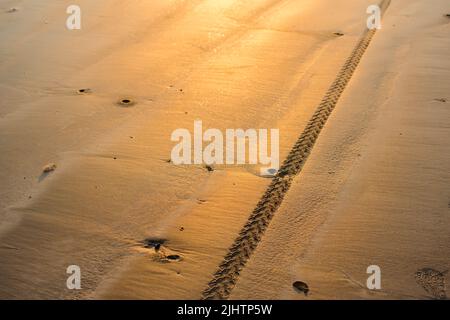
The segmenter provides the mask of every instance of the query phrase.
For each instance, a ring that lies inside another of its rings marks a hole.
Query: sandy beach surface
[[[280,132],[280,160],[284,160],[364,32],[370,0],[343,0],[337,5],[325,0],[117,0],[77,1],[82,10],[82,30],[67,30],[66,1],[0,0],[0,219],[0,299],[199,299],[207,285],[271,181],[255,165],[177,166],[169,161],[174,144],[170,134],[179,127],[193,130],[194,120],[201,120],[204,128],[278,128]],[[414,1],[392,0],[382,22],[320,135],[301,172],[294,179],[281,204],[238,277],[229,297],[233,299],[423,299],[445,297],[446,291],[426,279],[418,282],[418,272],[429,269],[435,282],[445,283],[450,263],[450,50],[450,13],[447,0]],[[370,290],[366,287],[367,267],[374,264],[381,268],[381,290]],[[70,264],[81,267],[81,290],[68,290],[66,283]],[[307,297],[293,288],[293,281],[305,281],[311,289]]]

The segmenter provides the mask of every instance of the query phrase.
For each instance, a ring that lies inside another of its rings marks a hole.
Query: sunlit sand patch
[[[162,263],[177,262],[182,260],[182,256],[173,252],[167,248],[163,248],[163,249],[152,255],[152,259],[157,262]]]

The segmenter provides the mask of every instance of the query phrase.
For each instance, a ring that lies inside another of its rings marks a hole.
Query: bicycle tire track
[[[321,131],[347,85],[376,32],[376,29],[370,30],[366,29],[361,38],[344,64],[300,136],[283,163],[277,175],[273,178],[271,183],[255,208],[219,266],[213,277],[202,294],[202,299],[227,299],[235,285],[241,271],[257,246],[275,213],[280,206],[295,176],[299,174],[309,155]],[[381,0],[380,7],[383,15],[390,4],[391,0]]]

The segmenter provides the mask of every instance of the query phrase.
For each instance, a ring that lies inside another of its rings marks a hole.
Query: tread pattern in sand
[[[355,48],[341,69],[336,78],[327,92],[301,135],[291,150],[278,173],[274,178],[227,253],[202,295],[202,299],[227,299],[235,285],[241,271],[252,253],[256,249],[257,245],[288,190],[295,176],[299,174],[311,151],[323,127],[352,76],[375,33],[376,29],[365,31]],[[385,12],[391,0],[383,0],[380,5],[381,11]]]

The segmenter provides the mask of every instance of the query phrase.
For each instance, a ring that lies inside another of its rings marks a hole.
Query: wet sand
[[[0,298],[51,298],[198,299],[269,183],[254,166],[215,166],[212,172],[201,166],[175,166],[168,161],[173,144],[169,137],[176,128],[192,128],[194,120],[201,119],[205,128],[280,128],[280,157],[284,160],[365,28],[367,0],[343,1],[338,10],[326,1],[130,1],[78,1],[83,11],[82,31],[65,30],[65,8],[61,3],[24,1],[0,4],[0,90],[2,97],[0,104],[0,205]],[[236,298],[300,298],[292,289],[292,281],[301,280],[311,285],[311,298],[427,297],[410,279],[419,268],[430,267],[443,271],[448,263],[448,146],[448,103],[434,100],[448,97],[449,19],[444,17],[444,1],[435,0],[425,4],[398,1],[390,8],[385,27],[378,32],[302,171],[241,275],[231,297]],[[355,286],[355,281],[364,282],[366,264],[375,257],[382,270],[386,289],[375,295]],[[81,266],[83,290],[66,289],[66,267],[73,264]],[[42,167],[55,162],[57,168],[43,176]],[[153,240],[162,243],[157,253],[150,244]],[[120,105],[121,99],[130,99],[132,106]]]

